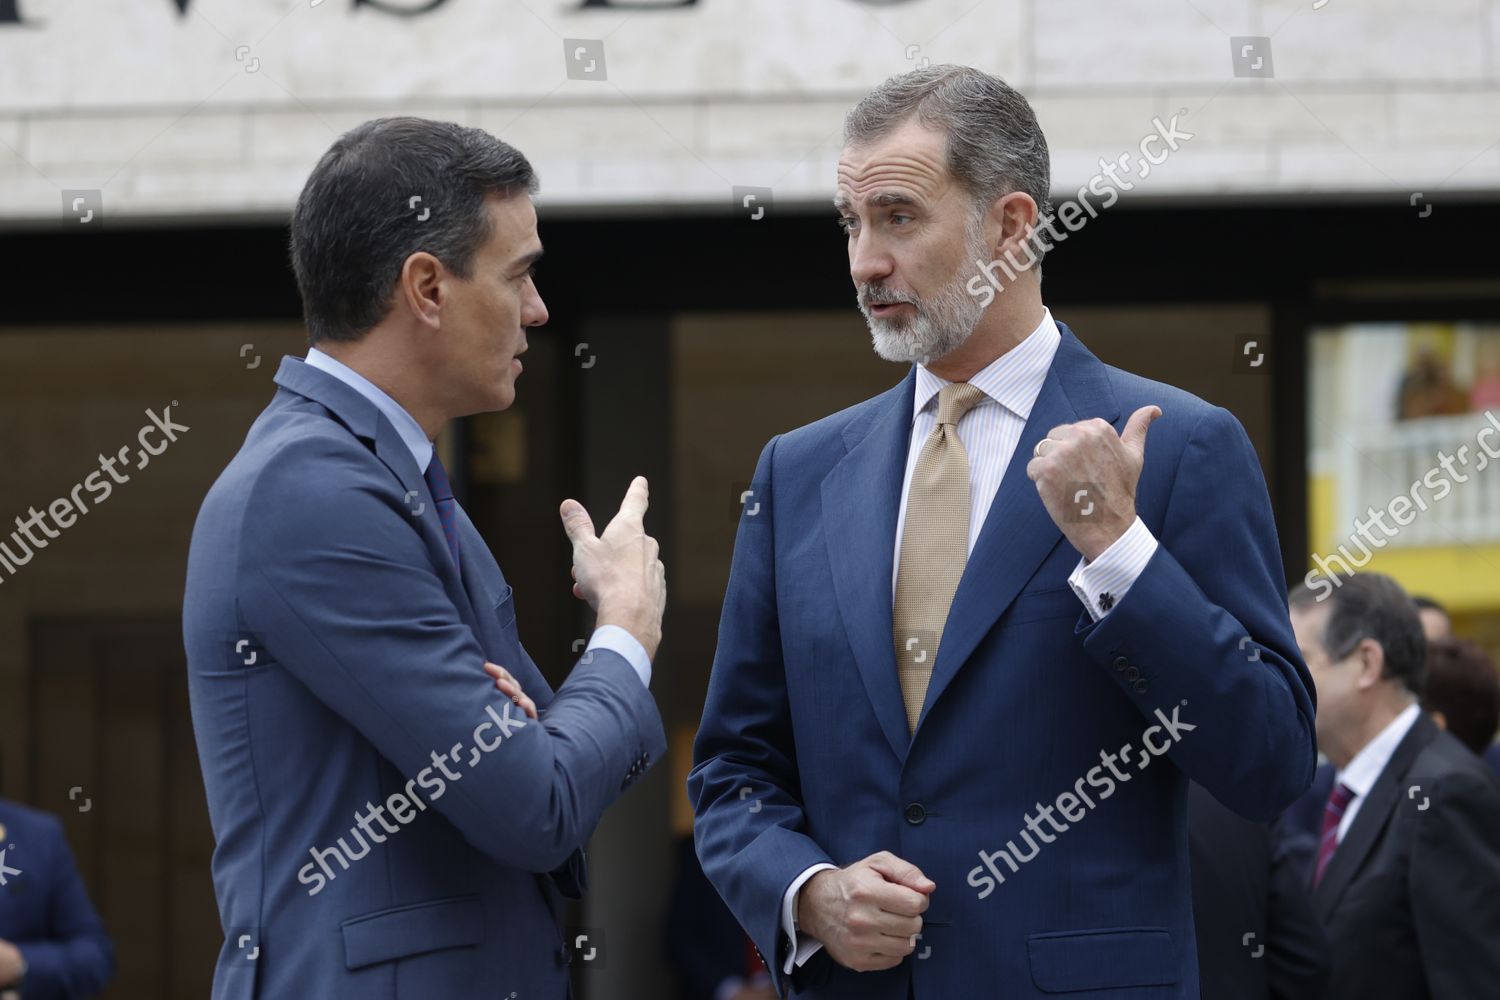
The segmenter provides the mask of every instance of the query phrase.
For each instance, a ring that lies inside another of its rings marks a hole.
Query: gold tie
[[[967,560],[967,544],[971,515],[969,461],[955,428],[965,413],[987,396],[970,383],[950,383],[939,391],[937,422],[920,453],[908,491],[893,609],[893,630],[899,681],[911,734],[915,732],[950,607]]]

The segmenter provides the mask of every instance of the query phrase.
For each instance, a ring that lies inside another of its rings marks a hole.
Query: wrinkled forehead
[[[835,205],[843,212],[905,203],[929,204],[941,198],[954,184],[947,166],[945,144],[942,135],[923,128],[908,125],[885,137],[866,144],[845,146],[838,163]]]

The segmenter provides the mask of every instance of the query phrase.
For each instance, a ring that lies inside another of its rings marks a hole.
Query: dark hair
[[[1464,639],[1445,638],[1429,641],[1426,661],[1427,677],[1422,703],[1425,710],[1443,712],[1450,732],[1477,754],[1483,754],[1493,740],[1500,723],[1500,679],[1494,663],[1478,644]]]
[[[1403,589],[1390,577],[1376,573],[1352,573],[1339,577],[1333,590],[1321,596],[1304,582],[1294,587],[1288,598],[1292,608],[1303,608],[1315,605],[1325,598],[1331,604],[1322,639],[1323,647],[1331,659],[1338,660],[1347,656],[1366,638],[1374,639],[1383,649],[1385,664],[1384,677],[1399,680],[1413,694],[1422,694],[1425,669],[1426,640],[1416,606]]]
[[[531,165],[518,150],[479,129],[410,116],[370,120],[339,137],[316,165],[301,192],[291,218],[290,255],[303,302],[309,342],[358,340],[389,313],[394,285],[407,258],[419,251],[429,252],[460,278],[468,279],[476,251],[492,237],[486,197],[536,192],[537,180]]]
[[[1051,213],[1049,152],[1045,138],[1027,98],[999,78],[968,66],[936,65],[891,77],[874,89],[847,114],[844,124],[845,145],[863,145],[886,136],[911,118],[945,135],[947,169],[984,209],[1000,196],[1017,191],[1030,195],[1038,209],[1038,228]],[[1040,258],[1044,245],[1033,250]]]

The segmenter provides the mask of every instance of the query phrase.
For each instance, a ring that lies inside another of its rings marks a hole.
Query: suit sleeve
[[[449,819],[475,848],[505,865],[540,874],[560,869],[592,833],[604,809],[665,750],[665,736],[654,702],[627,660],[614,650],[596,649],[582,657],[537,722],[517,713],[481,668],[486,656],[444,589],[397,484],[358,442],[315,436],[290,445],[264,470],[251,492],[241,546],[239,615],[246,630],[261,639],[271,657],[373,744],[401,773],[427,791],[422,800]]]
[[[29,1000],[69,1000],[98,994],[113,975],[115,964],[113,946],[89,899],[60,825],[56,825],[52,851],[47,868],[48,890],[47,908],[49,925],[45,934],[36,939],[15,942],[28,966],[24,996]]]
[[[833,861],[806,832],[777,613],[774,558],[775,497],[772,474],[776,438],[771,438],[757,464],[752,489],[761,509],[748,505],[740,520],[702,723],[696,738],[689,790],[695,809],[695,843],[704,871],[761,952],[783,995],[787,987],[779,959],[781,901],[789,885],[808,866]]]
[[[1267,491],[1255,451],[1239,422],[1223,408],[1213,407],[1198,421],[1183,448],[1171,484],[1155,553],[1125,596],[1103,618],[1080,629],[1086,652],[1101,665],[1148,719],[1174,716],[1186,724],[1167,755],[1191,778],[1240,815],[1259,822],[1272,819],[1310,785],[1316,760],[1313,686],[1291,631],[1279,545]]]
[[[1418,945],[1432,1000],[1453,1000],[1492,995],[1500,978],[1500,833],[1500,787],[1486,774],[1458,774],[1445,777],[1433,790],[1430,809],[1419,812],[1408,878]]]

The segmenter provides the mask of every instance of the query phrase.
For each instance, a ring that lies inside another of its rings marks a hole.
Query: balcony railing
[[[1494,424],[1482,412],[1415,419],[1370,431],[1345,434],[1339,453],[1339,535],[1352,533],[1356,519],[1368,521],[1368,507],[1386,513],[1382,520],[1398,533],[1387,540],[1390,547],[1439,546],[1500,542],[1500,460],[1485,454],[1482,444],[1500,454],[1500,412],[1492,411]],[[1372,526],[1367,534],[1376,539],[1387,537],[1378,526]],[[1452,457],[1446,468],[1440,461],[1441,454]],[[1396,497],[1406,496],[1410,513]],[[1480,439],[1483,428],[1494,428]]]

